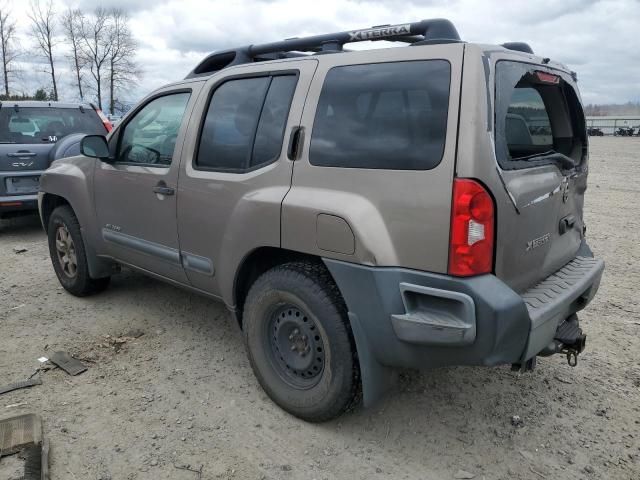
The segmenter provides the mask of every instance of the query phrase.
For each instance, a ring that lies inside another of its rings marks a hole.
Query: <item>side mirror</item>
[[[110,154],[107,141],[105,137],[101,135],[87,135],[80,141],[80,150],[82,155],[93,158],[97,158],[101,160],[110,160]]]

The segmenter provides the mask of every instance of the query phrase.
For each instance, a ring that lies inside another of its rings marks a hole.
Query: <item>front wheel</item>
[[[56,276],[63,287],[75,296],[86,296],[103,290],[109,285],[110,277],[94,279],[90,277],[87,258],[79,223],[72,209],[68,206],[60,206],[53,211],[50,217],[48,225],[48,240],[50,255]]]
[[[333,280],[323,265],[303,262],[280,265],[260,276],[250,289],[245,305],[243,320],[244,334],[250,361],[255,374],[263,388],[273,401],[286,411],[304,420],[316,422],[329,420],[352,408],[360,398],[360,371],[354,342],[348,321],[346,306]]]

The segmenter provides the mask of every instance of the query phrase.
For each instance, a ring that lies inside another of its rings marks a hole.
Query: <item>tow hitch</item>
[[[558,352],[566,355],[569,366],[574,367],[578,364],[578,356],[584,349],[586,345],[586,336],[579,327],[578,316],[574,314],[569,317],[558,327],[554,339],[558,348]]]

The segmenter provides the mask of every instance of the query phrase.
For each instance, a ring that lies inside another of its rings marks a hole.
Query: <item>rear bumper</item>
[[[461,278],[397,268],[382,268],[361,266],[333,260],[325,260],[345,299],[361,361],[372,361],[381,366],[388,367],[429,368],[454,365],[492,365],[521,363],[537,355],[552,343],[560,322],[588,305],[598,289],[604,266],[603,261],[594,259],[585,244],[577,257],[551,276],[520,296],[494,275]]]
[[[27,171],[5,172],[0,172],[0,216],[10,214],[15,212],[30,211],[37,210],[38,206],[37,202],[38,196],[37,191],[24,193],[7,192],[7,183],[8,179],[18,177],[40,177],[43,171]]]
[[[0,216],[6,215],[14,212],[31,211],[36,211],[38,208],[38,194],[33,194],[30,195],[0,196]]]

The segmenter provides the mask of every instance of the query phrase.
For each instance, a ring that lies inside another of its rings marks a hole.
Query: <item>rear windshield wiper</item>
[[[558,165],[562,168],[566,170],[574,169],[577,165],[575,161],[569,157],[565,155],[554,150],[550,150],[548,151],[514,159],[518,161],[539,162],[541,161],[552,162]]]

